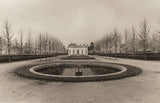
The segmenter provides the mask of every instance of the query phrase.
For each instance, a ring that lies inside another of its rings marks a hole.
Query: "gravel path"
[[[96,57],[98,61],[109,62],[129,64],[137,66],[143,69],[143,73],[138,76],[123,79],[110,81],[100,82],[96,82],[74,83],[53,82],[49,82],[34,80],[27,79],[14,75],[13,70],[18,67],[23,65],[39,63],[39,61],[37,60],[27,61],[8,63],[1,63],[0,66],[0,102],[2,103],[6,102],[27,103],[62,103],[159,103],[160,101],[160,62],[158,61],[145,61],[139,60],[121,59],[113,60],[107,59],[103,57],[96,56]]]

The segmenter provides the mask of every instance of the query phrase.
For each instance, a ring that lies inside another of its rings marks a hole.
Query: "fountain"
[[[44,80],[54,81],[73,82],[82,82],[95,81],[99,81],[110,80],[119,79],[132,76],[138,75],[142,71],[138,68],[130,65],[118,64],[117,64],[102,62],[83,63],[77,62],[73,63],[67,62],[63,63],[58,63],[42,64],[34,66],[23,68],[19,68],[15,70],[15,73],[21,76],[33,79]]]
[[[75,67],[75,76],[82,76],[83,75],[82,66],[83,65],[78,64],[80,65],[77,65],[76,69]]]

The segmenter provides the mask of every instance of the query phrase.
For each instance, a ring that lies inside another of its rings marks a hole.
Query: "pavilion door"
[[[73,56],[75,54],[75,50],[73,48],[73,54],[72,52]]]
[[[79,48],[77,51],[77,54],[79,54]]]

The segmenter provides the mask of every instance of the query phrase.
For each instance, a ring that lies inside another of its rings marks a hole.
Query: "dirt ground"
[[[19,103],[70,103],[160,103],[160,97],[159,99],[160,93],[160,61],[146,61],[140,60],[120,59],[116,59],[116,60],[104,58],[104,57],[95,56],[97,59],[97,61],[107,62],[120,63],[129,64],[137,66],[143,69],[143,73],[137,76],[128,78],[110,81],[96,82],[67,83],[61,82],[48,82],[36,80],[32,80],[20,77],[15,75],[13,72],[14,69],[20,66],[37,63],[39,62],[39,60],[23,61],[19,62],[7,63],[1,63],[0,66],[0,102],[2,103],[6,102],[6,103],[10,102]],[[52,60],[53,62],[57,60]],[[46,62],[48,61],[43,61]]]

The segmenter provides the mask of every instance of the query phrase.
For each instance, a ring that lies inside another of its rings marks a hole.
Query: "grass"
[[[64,57],[60,59],[65,59],[65,60],[69,59],[69,60],[82,59],[94,59],[96,58],[85,55],[72,55],[65,57]]]

